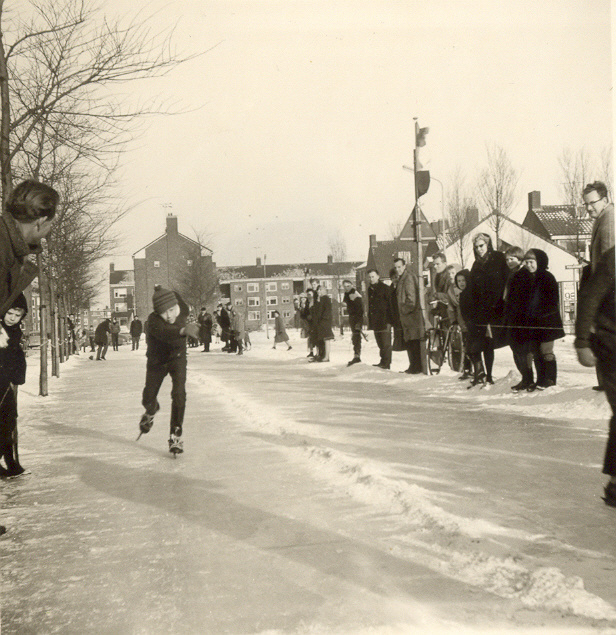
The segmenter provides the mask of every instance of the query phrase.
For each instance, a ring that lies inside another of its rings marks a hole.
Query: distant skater
[[[275,320],[275,335],[273,349],[276,349],[276,344],[281,343],[286,343],[287,347],[287,351],[292,349],[292,347],[289,343],[289,339],[283,319],[280,315],[279,311],[275,310],[274,309],[273,313]]]

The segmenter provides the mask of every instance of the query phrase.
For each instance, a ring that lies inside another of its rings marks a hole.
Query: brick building
[[[258,330],[265,322],[266,314],[269,323],[274,323],[273,311],[278,310],[285,323],[290,326],[295,325],[295,300],[309,285],[310,278],[317,278],[332,299],[334,319],[334,325],[339,325],[341,317],[346,316],[342,302],[343,293],[342,280],[347,279],[355,281],[356,276],[355,272],[362,262],[333,262],[331,255],[325,263],[279,264],[271,265],[257,257],[255,265],[220,267],[218,271],[220,294],[224,300],[230,301],[237,310],[243,310],[247,329]]]
[[[134,302],[136,314],[144,320],[152,310],[151,301],[155,284],[178,292],[192,308],[198,311],[199,305],[212,304],[216,289],[216,267],[212,259],[212,251],[180,233],[178,229],[178,218],[170,213],[166,218],[165,233],[141,249],[133,255],[134,271]]]
[[[121,327],[128,328],[134,314],[134,296],[135,290],[134,271],[130,270],[115,270],[114,264],[111,262],[109,277],[109,294],[110,292],[109,304],[112,312],[112,316],[117,318]]]

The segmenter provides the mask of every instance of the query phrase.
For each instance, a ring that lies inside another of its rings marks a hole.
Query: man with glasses
[[[607,189],[604,183],[596,181],[584,187],[583,194],[584,205],[589,215],[594,221],[591,235],[590,254],[590,259],[591,273],[595,271],[599,261],[604,253],[615,244],[614,219],[614,205],[609,202]]]
[[[598,180],[585,186],[583,193],[584,206],[593,222],[590,247],[590,264],[582,270],[580,282],[580,292],[586,282],[595,271],[603,254],[615,245],[614,215],[614,205],[609,202],[607,186]],[[600,392],[604,390],[599,367],[597,367],[597,373],[598,385],[592,388]]]

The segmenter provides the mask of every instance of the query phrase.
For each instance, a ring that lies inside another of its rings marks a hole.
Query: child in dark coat
[[[187,363],[187,336],[198,338],[198,324],[185,324],[189,309],[177,293],[156,285],[153,297],[154,310],[148,317],[145,330],[146,334],[147,353],[146,381],[142,397],[142,404],[146,410],[140,421],[141,434],[149,432],[153,424],[154,416],[160,408],[157,397],[164,378],[170,374],[172,382],[172,401],[170,425],[169,451],[175,454],[183,452],[182,430],[186,399],[185,387]]]
[[[16,476],[26,471],[19,463],[17,449],[17,406],[16,397],[13,386],[25,384],[26,366],[25,354],[21,346],[22,331],[20,324],[27,312],[27,302],[22,293],[16,299],[3,317],[0,326],[1,335],[0,340],[0,456],[5,460],[6,468],[0,466],[0,476]]]

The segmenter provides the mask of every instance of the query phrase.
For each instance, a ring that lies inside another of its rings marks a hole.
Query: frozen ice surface
[[[372,338],[363,344],[362,364],[345,367],[352,354],[349,336],[336,336],[329,364],[308,364],[304,341],[291,329],[292,350],[273,349],[263,333],[252,334],[253,348],[241,357],[220,352],[219,344],[208,354],[190,348],[184,454],[173,462],[167,451],[170,382],[166,380],[160,394],[161,408],[152,431],[136,443],[145,368],[144,351],[109,351],[106,362],[91,361],[82,353],[61,366],[61,377],[50,379],[50,397],[38,397],[37,356],[29,356],[28,383],[20,389],[20,456],[30,475],[0,482],[1,522],[9,529],[0,539],[3,633],[211,633],[616,632],[615,511],[603,505],[601,468],[609,411],[603,395],[593,392],[594,371],[577,366],[570,338],[557,343],[559,386],[539,393],[512,394],[509,387],[518,380],[507,348],[496,352],[495,385],[470,390],[450,370],[434,377],[404,375],[405,353],[395,353],[391,372],[372,367],[379,357]]]

